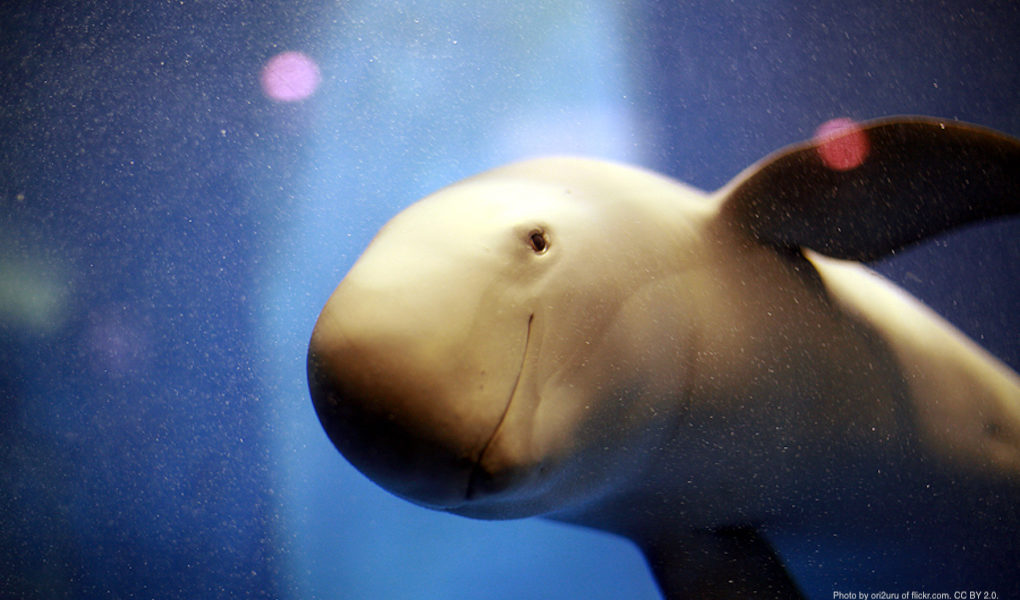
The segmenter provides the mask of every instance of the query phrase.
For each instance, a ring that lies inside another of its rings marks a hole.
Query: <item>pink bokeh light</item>
[[[305,54],[295,51],[286,51],[272,57],[263,67],[260,76],[260,84],[265,95],[271,99],[282,102],[293,102],[306,99],[314,93],[321,81],[320,71],[316,63]]]
[[[839,171],[846,171],[851,170],[861,165],[867,157],[870,151],[870,145],[867,135],[856,122],[848,118],[837,118],[827,121],[818,127],[813,138],[817,146],[817,151],[822,161],[828,168]]]

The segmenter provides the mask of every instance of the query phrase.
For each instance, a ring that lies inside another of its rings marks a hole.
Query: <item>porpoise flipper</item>
[[[864,261],[875,260],[901,248],[960,225],[984,219],[1020,213],[1020,143],[1014,138],[975,125],[923,117],[898,117],[865,122],[827,139],[818,139],[783,149],[747,169],[721,192],[726,195],[724,217],[749,229],[758,240],[781,247],[806,247],[831,257]],[[820,150],[824,144],[861,144],[862,163],[843,171],[826,165]],[[839,135],[858,136],[854,139],[839,140]]]
[[[643,548],[646,558],[666,600],[677,600],[689,598],[724,599],[765,598],[779,600],[804,598],[770,545],[754,528],[738,527],[703,531],[691,531],[680,544],[674,536],[662,545],[653,545]]]

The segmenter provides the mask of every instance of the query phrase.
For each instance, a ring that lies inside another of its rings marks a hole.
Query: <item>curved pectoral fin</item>
[[[672,537],[668,541],[643,545],[643,550],[664,596],[667,600],[692,598],[721,600],[757,598],[780,599],[802,599],[802,595],[769,544],[755,529],[743,527],[691,532],[684,536]]]
[[[873,260],[931,236],[977,220],[1020,213],[1020,140],[995,131],[964,123],[920,117],[901,117],[855,124],[827,136],[781,150],[746,170],[725,189],[723,217],[754,235],[761,242],[787,248],[806,247],[838,259]]]

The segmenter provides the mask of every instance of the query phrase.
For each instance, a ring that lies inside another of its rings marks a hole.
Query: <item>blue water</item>
[[[0,10],[0,301],[0,598],[657,598],[657,591],[636,548],[611,536],[534,519],[490,524],[433,513],[395,499],[352,470],[320,430],[305,389],[304,356],[309,332],[325,299],[381,224],[402,208],[436,188],[502,162],[538,153],[573,152],[640,163],[705,189],[716,189],[749,164],[784,144],[800,141],[827,119],[916,113],[963,119],[1020,136],[1020,9],[1014,2],[812,2],[532,2],[296,2],[107,4],[8,1]],[[1014,220],[955,234],[876,266],[1016,368],[1020,368],[1020,237]],[[831,598],[836,582],[867,582],[876,571],[919,568],[913,560],[870,549],[825,548],[813,554],[791,548],[791,568],[814,597]],[[303,100],[278,102],[260,83],[260,71],[283,51],[301,51],[318,70],[318,86]]]

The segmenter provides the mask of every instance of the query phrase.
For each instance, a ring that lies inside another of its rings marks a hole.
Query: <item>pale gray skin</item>
[[[625,535],[641,546],[667,598],[799,597],[799,592],[760,531],[853,530],[865,506],[914,518],[914,510],[960,512],[979,505],[985,523],[1005,527],[1004,536],[1016,539],[1020,493],[1020,377],[913,298],[852,260],[870,260],[965,222],[1020,212],[1020,141],[989,130],[935,119],[899,118],[864,124],[870,150],[862,166],[842,172],[825,167],[813,143],[788,148],[754,166],[713,195],[641,169],[579,158],[545,158],[509,165],[455,184],[406,209],[383,228],[328,301],[312,333],[308,361],[311,394],[323,426],[338,449],[363,473],[391,492],[423,506],[476,518],[503,519],[540,515]]]

